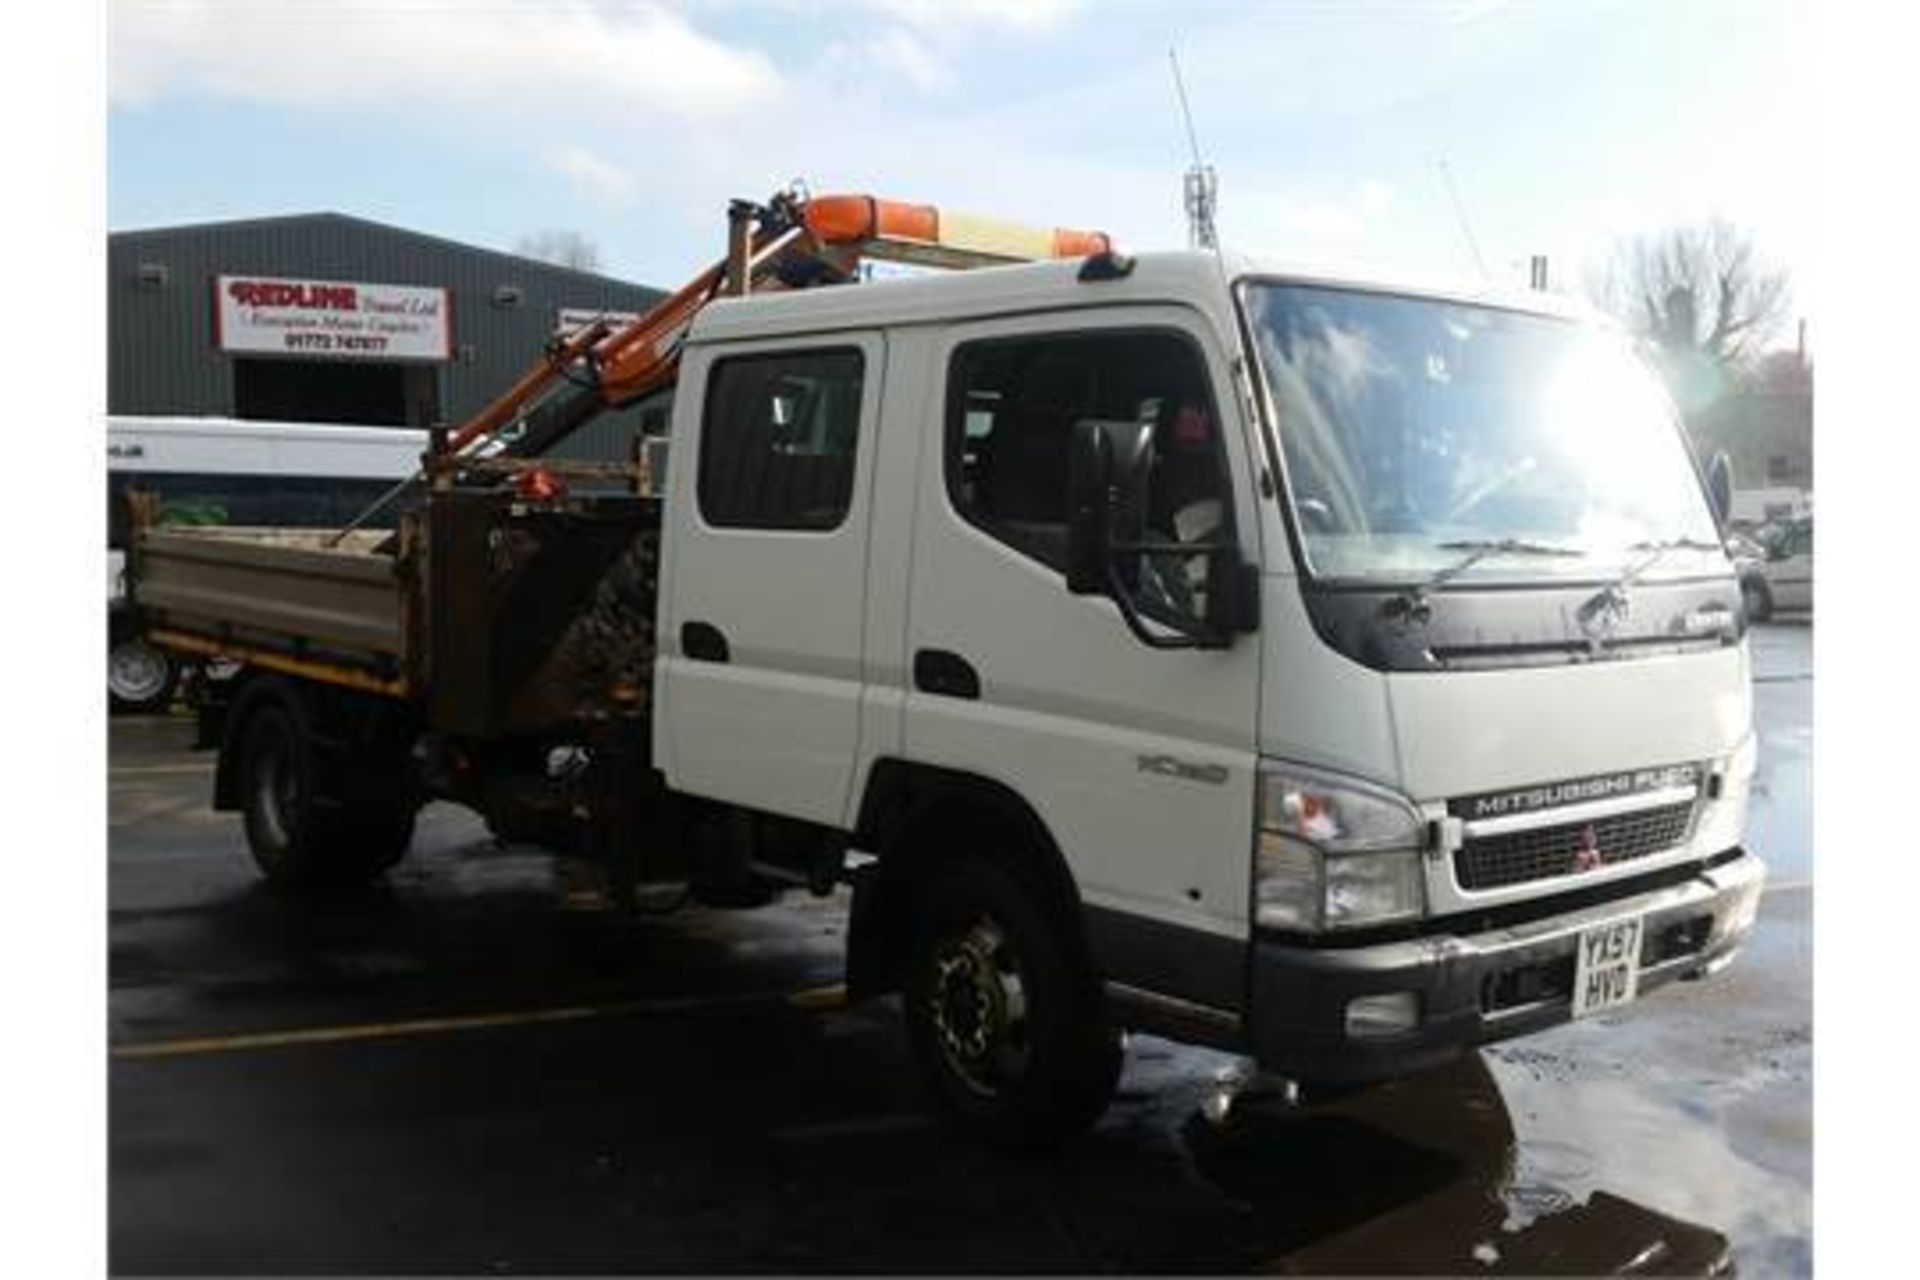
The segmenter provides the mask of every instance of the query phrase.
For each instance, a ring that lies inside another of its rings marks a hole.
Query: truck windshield
[[[1562,556],[1480,556],[1462,573],[1473,578],[1529,579],[1607,576],[1644,557],[1647,545],[1677,543],[1658,565],[1660,576],[1681,576],[1725,567],[1715,524],[1668,402],[1654,377],[1623,339],[1594,325],[1461,303],[1306,286],[1254,283],[1244,297],[1268,386],[1310,574],[1327,577],[1419,581],[1461,562],[1461,545],[1544,544],[1577,552]]]

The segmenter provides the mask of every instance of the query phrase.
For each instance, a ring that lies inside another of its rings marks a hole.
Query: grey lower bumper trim
[[[1472,1046],[1568,1020],[1571,1003],[1555,990],[1490,1007],[1489,992],[1508,977],[1567,972],[1582,929],[1627,915],[1641,916],[1651,946],[1675,930],[1689,939],[1682,954],[1656,956],[1639,971],[1642,993],[1719,964],[1740,946],[1751,926],[1766,872],[1759,859],[1745,853],[1681,883],[1535,920],[1470,935],[1441,935],[1357,948],[1311,949],[1261,939],[1254,947],[1248,1019],[1254,1055],[1269,1069],[1301,1079],[1339,1081],[1382,1079],[1423,1069]],[[1345,1009],[1356,996],[1412,991],[1420,1001],[1421,1021],[1416,1029],[1392,1039],[1357,1041],[1345,1036]]]

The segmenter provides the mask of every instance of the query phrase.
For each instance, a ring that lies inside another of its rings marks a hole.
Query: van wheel
[[[147,713],[165,710],[171,703],[180,674],[178,665],[169,654],[135,634],[109,646],[107,683],[111,710],[116,712]]]
[[[997,1145],[1020,1150],[1046,1149],[1080,1135],[1097,1121],[1111,1100],[1121,1066],[1120,1038],[1107,1021],[1103,998],[1084,961],[1018,878],[986,860],[968,858],[937,871],[916,897],[903,994],[907,1026],[914,1049],[943,1106]]]
[[[1773,601],[1769,590],[1764,582],[1748,577],[1741,582],[1741,591],[1744,610],[1750,622],[1764,622],[1769,620],[1773,611]]]
[[[247,722],[244,740],[244,824],[250,852],[270,888],[287,893],[307,893],[360,885],[395,864],[411,842],[415,812],[406,806],[359,809],[341,809],[322,793],[320,771],[310,739],[293,713],[281,705],[261,708]]]

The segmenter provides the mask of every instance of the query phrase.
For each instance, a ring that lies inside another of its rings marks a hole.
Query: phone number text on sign
[[[221,276],[216,278],[215,317],[217,346],[227,352],[321,354],[341,357],[441,361],[451,357],[450,297],[446,289],[434,287]]]

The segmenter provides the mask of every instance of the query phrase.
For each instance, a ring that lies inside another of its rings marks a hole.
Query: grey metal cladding
[[[446,287],[451,293],[453,360],[437,365],[442,418],[458,422],[499,393],[538,356],[562,307],[643,311],[665,295],[658,290],[332,212],[111,233],[108,248],[108,412],[129,415],[232,415],[231,358],[216,348],[213,329],[213,280],[223,273]],[[495,290],[506,284],[521,290],[517,305],[495,305]],[[164,280],[142,282],[142,267],[150,264],[164,272]]]

